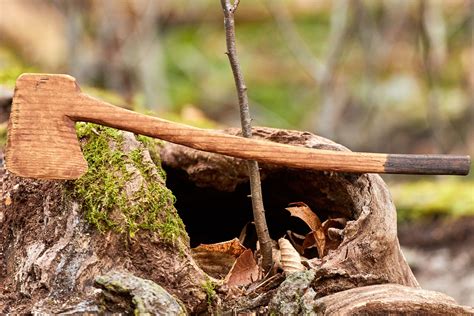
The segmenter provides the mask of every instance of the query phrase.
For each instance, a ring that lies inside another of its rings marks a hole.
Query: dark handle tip
[[[415,155],[393,154],[387,155],[387,160],[384,166],[386,173],[403,174],[415,174],[438,175],[468,175],[470,170],[471,162],[470,156],[440,155]]]

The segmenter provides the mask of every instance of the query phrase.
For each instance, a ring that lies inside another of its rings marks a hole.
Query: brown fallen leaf
[[[4,202],[5,206],[8,206],[12,204],[12,200],[10,195],[8,192],[5,198],[5,201]]]
[[[208,274],[216,278],[222,278],[228,274],[236,260],[246,249],[243,245],[241,245],[238,239],[234,238],[233,240],[212,244],[202,244],[192,249],[192,256],[199,266]]]
[[[328,219],[322,223],[322,228],[323,226],[324,231],[326,231],[331,227],[342,229],[346,226],[347,222],[348,221],[344,218],[330,218]]]
[[[281,256],[281,263],[283,271],[287,274],[306,270],[306,269],[301,262],[300,256],[298,252],[294,248],[288,240],[283,238],[279,238],[278,243],[280,248]]]
[[[242,286],[247,285],[256,281],[260,279],[260,271],[258,266],[255,260],[253,253],[251,249],[247,249],[237,258],[229,272],[225,278],[225,282],[229,287]]]
[[[325,251],[333,250],[338,248],[341,243],[343,239],[343,229],[345,228],[347,221],[345,218],[335,218],[331,219],[327,219],[322,225],[326,237],[326,247]]]
[[[326,254],[326,235],[320,220],[318,216],[313,212],[309,206],[302,202],[290,203],[290,207],[286,208],[291,214],[291,215],[299,218],[305,222],[309,227],[311,231],[305,238],[300,252],[303,253],[307,249],[316,246],[320,259]]]
[[[305,222],[309,227],[312,231],[315,231],[321,227],[321,222],[317,215],[311,210],[309,206],[302,202],[295,202],[288,205],[290,206],[286,208],[291,214],[291,216],[294,216],[299,218]]]
[[[305,239],[305,236],[297,234],[290,230],[287,230],[286,234],[290,242],[293,246],[298,252],[298,253],[303,254],[304,249],[303,248],[303,243]]]
[[[319,258],[321,258],[326,255],[326,237],[322,228],[315,231],[313,231],[307,234],[304,241],[302,246],[303,250],[303,251],[307,249],[315,246],[317,248],[318,252]]]
[[[204,250],[207,251],[225,253],[233,256],[236,258],[240,256],[246,249],[240,242],[238,238],[235,238],[231,240],[218,243],[210,244],[201,244],[197,247],[193,248],[193,250],[200,251]]]

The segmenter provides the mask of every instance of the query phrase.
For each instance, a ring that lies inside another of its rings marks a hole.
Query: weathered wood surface
[[[283,283],[263,292],[252,293],[246,297],[224,302],[225,307],[235,311],[262,310],[268,307],[276,312],[290,311],[297,314],[317,310],[324,315],[326,307],[331,315],[334,310],[324,304],[324,300],[352,289],[357,292],[362,287],[382,284],[386,290],[394,288],[394,295],[400,303],[403,297],[407,303],[414,302],[413,294],[424,295],[425,309],[435,313],[439,311],[466,311],[466,307],[458,306],[453,299],[445,295],[421,290],[401,251],[397,236],[396,212],[387,187],[379,176],[370,174],[358,175],[340,173],[290,169],[274,165],[262,164],[261,169],[267,218],[271,219],[274,213],[281,212],[288,202],[302,201],[310,205],[320,218],[335,217],[344,217],[349,221],[343,232],[343,241],[337,249],[331,251],[321,260],[312,260],[312,269],[295,278],[288,279]],[[193,182],[197,187],[204,187],[217,192],[233,192],[246,182],[246,168],[242,160],[195,150],[167,142],[161,151],[162,161],[171,175],[178,170],[184,171],[188,180]],[[329,140],[307,133],[266,128],[254,128],[253,133],[254,137],[282,143],[338,151],[348,151],[348,149]],[[397,313],[401,305],[379,304],[382,311]],[[235,135],[240,132],[236,128],[224,131]],[[298,278],[305,280],[306,284],[292,283]],[[367,298],[362,293],[359,302]],[[225,203],[221,210],[226,210]],[[406,289],[398,292],[399,288]]]
[[[81,314],[98,312],[104,306],[101,302],[103,292],[94,286],[94,279],[111,271],[126,272],[155,282],[180,299],[190,311],[206,299],[201,284],[207,280],[203,271],[197,267],[190,253],[187,237],[178,236],[171,245],[161,238],[160,232],[140,229],[132,239],[127,232],[106,231],[102,233],[86,219],[83,201],[74,199],[70,193],[76,184],[63,181],[25,179],[3,171],[0,180],[0,313],[10,313],[14,314],[29,313],[51,314],[73,312]],[[124,189],[129,197],[127,203],[134,203],[145,208],[147,201],[136,197],[136,192],[149,184],[127,155],[131,152],[140,152],[145,167],[154,174],[154,180],[164,187],[164,182],[152,161],[148,152],[132,133],[124,133],[122,146],[110,139],[109,148],[120,146],[125,164],[126,172],[132,175]],[[114,183],[125,177],[124,170],[109,175]],[[123,212],[118,205],[111,216],[122,217]],[[157,221],[166,221],[165,210],[157,215]],[[115,311],[126,312],[126,307],[117,305]],[[118,295],[125,300],[127,296],[117,288]],[[100,212],[101,201],[97,200],[96,205]],[[133,307],[130,296],[127,303]],[[115,198],[104,196],[97,199]],[[175,215],[176,210],[169,204]],[[111,192],[116,195],[122,192]]]
[[[405,173],[428,174],[468,174],[471,160],[466,156],[415,155],[396,155],[344,152],[336,152],[319,149],[298,147],[259,140],[244,138],[209,130],[200,129],[129,111],[95,99],[81,92],[74,78],[66,75],[24,74],[17,80],[8,130],[8,141],[6,151],[6,167],[12,172],[20,176],[47,179],[76,179],[86,172],[87,164],[82,156],[74,128],[74,121],[83,121],[96,123],[181,144],[195,149],[295,168],[360,173]]]
[[[467,306],[459,306],[454,299],[442,293],[392,284],[384,284],[361,287],[339,292],[316,300],[313,304],[314,310],[318,315],[379,315],[383,314],[398,315],[474,315],[474,308]]]
[[[66,312],[97,312],[98,290],[93,287],[93,279],[112,270],[127,271],[139,277],[152,280],[183,301],[189,311],[205,310],[207,306],[206,297],[201,287],[207,278],[195,264],[189,253],[189,248],[166,244],[155,233],[142,231],[133,238],[124,238],[112,232],[101,234],[85,221],[79,205],[64,198],[64,182],[23,179],[7,173],[1,178],[2,200],[0,206],[0,312],[18,313],[23,312],[53,313]],[[419,287],[400,251],[396,234],[395,211],[385,185],[378,175],[357,175],[312,171],[305,171],[264,164],[262,172],[264,176],[264,189],[269,184],[272,194],[267,198],[285,204],[285,199],[294,199],[306,201],[322,217],[335,216],[350,219],[344,231],[344,240],[338,249],[331,251],[321,262],[313,260],[312,278],[308,284],[314,295],[313,303],[330,295],[345,290],[373,284],[397,283],[415,288]],[[191,149],[167,143],[162,152],[162,159],[170,166],[187,170],[196,183],[230,191],[238,183],[246,182],[245,165],[241,160]],[[347,149],[323,138],[307,133],[269,129],[255,129],[254,136],[284,143],[341,151]],[[256,309],[267,306],[277,287],[255,297],[248,295],[245,299],[249,302],[246,306]],[[222,301],[223,305],[239,308],[239,300]],[[128,311],[116,304],[117,312]],[[127,144],[136,143],[129,134]],[[223,298],[227,297],[225,292],[219,292]],[[449,298],[445,303],[453,304]],[[269,208],[268,213],[277,210]]]
[[[261,164],[264,195],[267,217],[271,218],[274,212],[281,212],[288,202],[302,201],[308,204],[320,217],[344,217],[349,221],[343,232],[343,241],[336,250],[332,250],[321,260],[312,260],[312,270],[305,272],[312,274],[305,287],[300,284],[286,286],[290,280],[265,292],[252,293],[246,297],[224,302],[226,308],[233,311],[266,310],[267,306],[272,308],[271,300],[282,302],[278,293],[288,296],[288,303],[293,306],[275,305],[281,314],[284,307],[298,314],[307,311],[318,311],[322,314],[333,314],[338,311],[323,303],[332,302],[332,296],[359,293],[359,288],[364,289],[371,285],[382,286],[377,297],[388,296],[392,288],[397,302],[392,305],[385,302],[379,305],[371,305],[370,300],[361,290],[357,302],[367,300],[374,309],[361,309],[362,313],[371,311],[376,314],[379,307],[381,311],[397,313],[403,310],[400,306],[403,299],[414,311],[417,298],[423,299],[427,306],[418,310],[431,312],[435,314],[444,311],[468,311],[468,307],[458,306],[454,300],[444,294],[421,290],[406,261],[400,248],[397,236],[396,211],[386,185],[378,175],[366,174],[362,175],[291,169],[269,164]],[[162,162],[172,174],[173,170],[184,171],[187,178],[197,186],[220,191],[232,192],[247,181],[245,164],[242,160],[195,150],[167,142],[161,151]],[[282,143],[338,151],[348,151],[348,149],[327,139],[303,132],[263,128],[254,128],[253,133],[254,137]],[[226,133],[237,135],[240,131],[236,129],[228,129]],[[350,300],[340,299],[351,309]],[[297,289],[303,291],[298,296]],[[224,204],[222,210],[226,209]]]
[[[314,285],[320,296],[359,286],[384,283],[395,283],[415,287],[419,286],[401,252],[397,236],[396,211],[387,187],[378,175],[371,174],[355,175],[351,174],[292,169],[262,163],[261,169],[263,190],[270,193],[264,197],[268,217],[272,217],[272,212],[282,212],[288,202],[303,201],[322,218],[333,217],[344,217],[349,221],[343,232],[343,240],[338,249],[332,251],[317,264]],[[176,168],[185,171],[189,178],[196,186],[213,188],[218,191],[233,191],[237,185],[247,182],[245,165],[241,160],[195,150],[183,146],[167,143],[161,151],[162,163],[169,168]],[[308,133],[265,128],[255,128],[253,132],[254,137],[299,146],[304,146],[342,152],[348,149],[327,139]],[[237,128],[225,131],[231,134],[239,134]]]

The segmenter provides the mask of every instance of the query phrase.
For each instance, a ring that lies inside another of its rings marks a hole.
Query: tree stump
[[[307,204],[321,219],[345,217],[347,223],[342,232],[342,241],[337,249],[331,250],[322,259],[312,260],[311,267],[313,274],[307,288],[313,290],[312,300],[351,289],[378,284],[397,284],[415,289],[420,288],[401,251],[397,235],[396,211],[387,186],[378,174],[349,174],[291,169],[270,165],[262,164],[261,169],[265,208],[272,239],[277,240],[290,228],[291,218],[284,210],[288,203],[301,201]],[[221,217],[213,224],[212,229],[233,229],[231,223],[238,222],[238,218],[232,215],[232,205],[248,205],[248,189],[241,189],[247,182],[245,163],[238,159],[199,151],[173,144],[166,144],[161,152],[162,162],[169,175],[177,183],[168,183],[178,198],[178,210],[183,192],[192,202],[182,204],[206,218],[206,211],[212,207],[208,201],[218,204],[215,212],[209,213]],[[269,128],[255,128],[253,132],[254,137],[282,143],[320,149],[344,151],[348,149],[327,139],[305,132],[273,129]],[[274,287],[270,295],[257,291],[249,294],[244,299],[228,302],[227,308],[236,311],[252,310],[269,304],[271,297],[278,291]],[[202,231],[188,227],[193,243],[193,234],[200,240],[206,240]],[[238,135],[240,130],[228,128],[227,133]],[[299,313],[304,311],[302,303],[292,312]],[[199,221],[196,217],[188,222]],[[293,290],[281,291],[291,294]],[[198,191],[193,197],[191,191]],[[406,297],[408,303],[410,298],[408,293]],[[183,219],[190,215],[182,214]],[[273,309],[278,313],[282,309]]]
[[[266,210],[272,238],[276,240],[290,229],[300,229],[301,225],[283,209],[291,202],[305,202],[322,219],[343,217],[348,221],[343,229],[339,246],[320,258],[308,261],[309,270],[285,278],[281,273],[262,284],[255,284],[236,292],[223,286],[215,289],[216,281],[204,273],[192,257],[191,245],[228,240],[238,236],[242,228],[252,218],[245,165],[241,160],[207,153],[172,144],[164,144],[159,151],[151,139],[94,125],[88,124],[77,128],[82,148],[89,165],[89,173],[77,181],[43,181],[19,178],[3,170],[0,215],[0,312],[76,313],[109,311],[114,312],[166,312],[162,306],[170,306],[170,313],[192,312],[197,313],[205,311],[212,305],[222,311],[274,311],[330,313],[334,295],[347,295],[359,304],[365,299],[373,306],[382,306],[384,311],[397,312],[402,301],[413,302],[412,294],[421,291],[401,252],[396,233],[396,212],[386,185],[378,175],[368,174],[359,175],[297,170],[262,164],[263,186]],[[256,128],[253,135],[268,140],[308,147],[335,150],[349,150],[342,146],[309,133],[262,128]],[[396,292],[399,306],[373,305],[363,288],[375,285],[387,285],[376,295],[381,300]],[[438,295],[436,300],[442,304],[428,304],[429,311],[469,311],[446,296]],[[165,167],[168,179],[165,184],[161,162]],[[424,303],[435,299],[432,295],[425,295]],[[354,311],[346,299],[345,310]],[[292,301],[289,305],[277,305],[286,300]],[[300,293],[297,298],[287,294]],[[228,130],[233,134],[238,134],[238,130]],[[176,211],[173,194],[177,197]],[[398,284],[403,289],[389,284]],[[181,217],[186,225],[185,232]]]
[[[173,206],[174,198],[166,186],[161,167],[153,162],[153,146],[144,139],[140,143],[133,134],[87,124],[80,127],[78,132],[84,154],[89,164],[89,172],[78,181],[45,181],[20,178],[6,172],[2,178],[2,200],[0,211],[0,313],[27,313],[97,312],[104,309],[103,292],[95,286],[96,279],[112,271],[122,271],[157,283],[170,293],[181,300],[190,312],[207,298],[201,286],[207,279],[205,275],[195,264],[190,254],[187,235],[176,211]],[[124,307],[121,311],[128,311],[131,307]],[[130,297],[128,304],[133,305]]]
[[[355,287],[373,284],[394,283],[415,287],[419,287],[400,250],[397,234],[396,211],[387,188],[382,179],[377,174],[365,174],[359,175],[291,169],[262,164],[263,190],[268,193],[266,198],[267,212],[270,222],[275,212],[282,212],[289,202],[303,201],[322,218],[343,217],[349,221],[343,231],[343,240],[339,247],[325,256],[318,266],[314,286],[318,288],[318,295],[322,296]],[[199,187],[210,187],[218,191],[234,191],[239,184],[247,181],[245,166],[241,160],[199,151],[178,145],[166,144],[161,153],[163,164],[168,167],[184,169],[192,182]],[[304,132],[259,128],[254,130],[255,137],[282,143],[331,150],[349,150],[344,147],[326,139]],[[238,130],[228,130],[229,133],[238,134]]]
[[[356,288],[326,296],[312,302],[315,312],[319,314],[331,315],[336,313],[339,315],[371,315],[378,314],[405,315],[409,314],[428,315],[470,315],[474,314],[474,309],[466,306],[459,306],[454,299],[442,293],[392,284],[384,284]]]

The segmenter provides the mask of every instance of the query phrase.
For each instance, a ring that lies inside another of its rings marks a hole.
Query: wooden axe
[[[245,159],[295,168],[357,173],[438,174],[467,175],[470,167],[470,156],[384,154],[328,151],[288,145],[268,141],[232,136],[216,131],[197,128],[130,111],[101,101],[82,93],[74,78],[67,75],[45,74],[23,74],[17,79],[8,129],[8,137],[6,149],[6,169],[19,176],[46,179],[77,179],[87,171],[87,163],[82,155],[75,128],[75,122],[79,121],[90,122],[157,138],[196,149]]]

